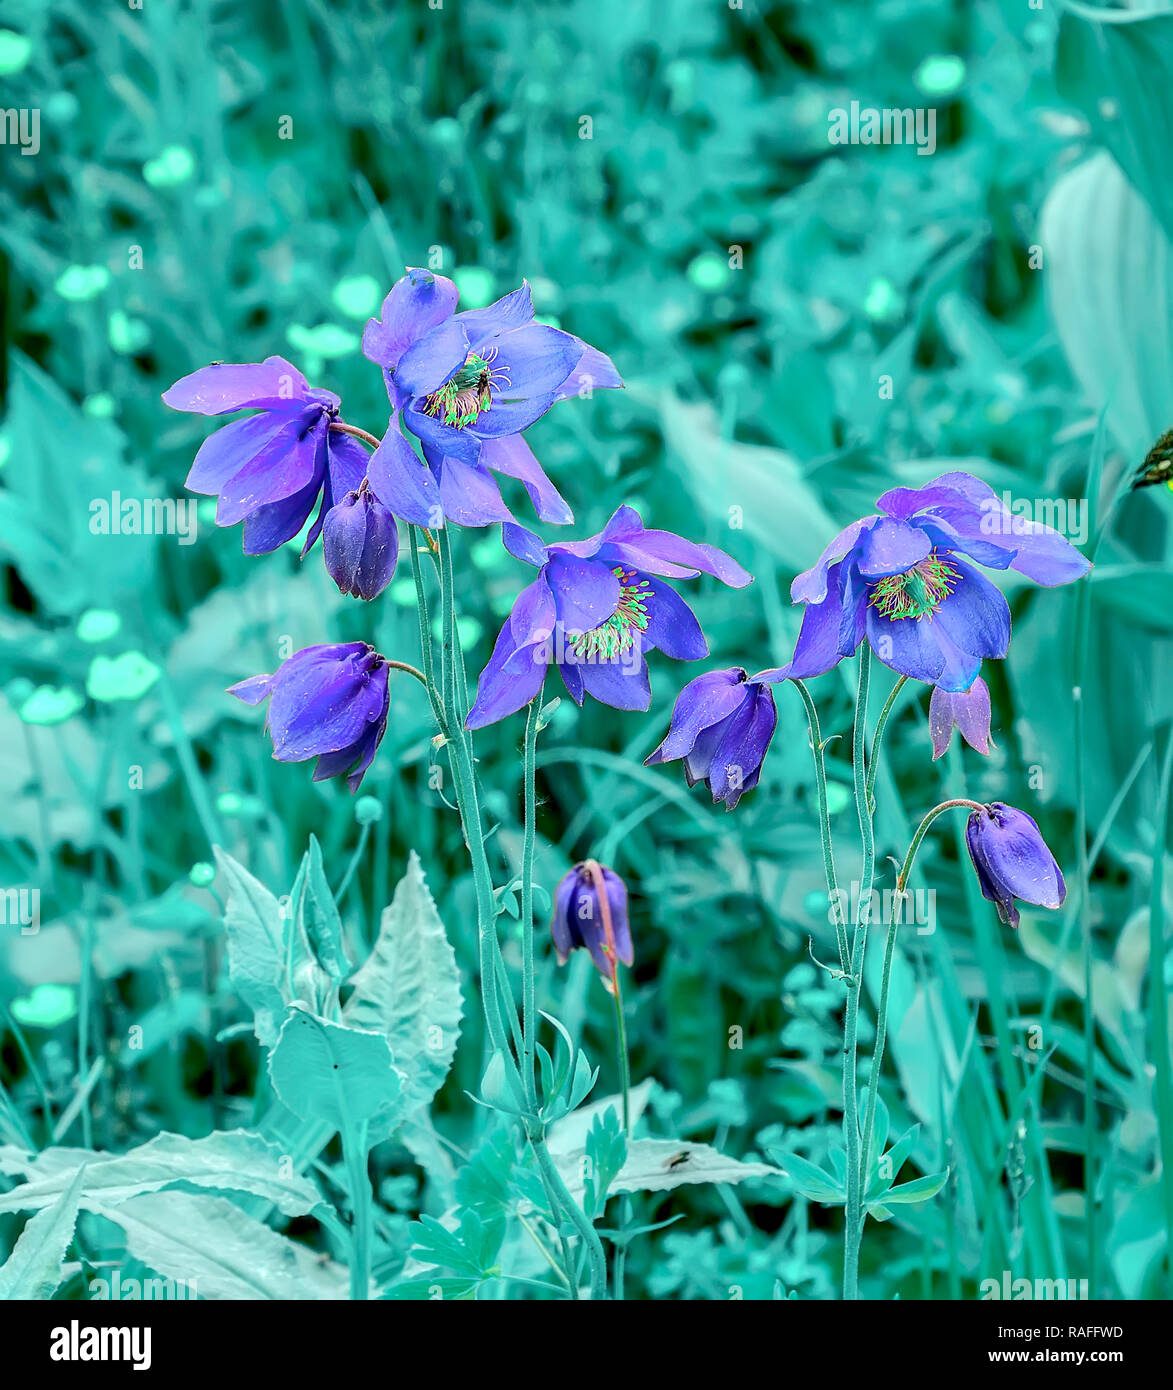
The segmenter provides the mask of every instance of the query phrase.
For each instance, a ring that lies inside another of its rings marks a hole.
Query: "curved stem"
[[[411,675],[427,689],[431,689],[427,676],[417,668],[407,663],[383,657],[384,664],[391,669],[399,670]]]
[[[951,798],[940,803],[930,810],[922,820],[915,833],[897,877],[896,890],[898,894],[903,892],[910,874],[917,853],[928,829],[937,818],[948,810],[960,807],[965,807],[975,811],[982,811],[986,808],[981,804],[966,798]]]
[[[381,442],[377,437],[362,429],[344,422],[335,420],[331,422],[329,428],[333,431],[350,435],[360,439],[377,449]]]
[[[869,806],[874,810],[875,806],[874,790],[878,769],[878,756],[887,723],[898,694],[907,681],[908,677],[901,675],[892,688],[879,716],[871,745],[866,787]]]
[[[847,1157],[847,1182],[843,1294],[846,1301],[858,1298],[858,1266],[862,1219],[857,1080],[857,1032],[874,870],[874,837],[871,810],[867,794],[865,753],[867,708],[870,674],[870,649],[865,642],[860,648],[857,695],[853,736],[853,776],[856,807],[862,846],[862,862],[859,899],[852,940],[847,1003],[844,1022],[843,1095],[845,1145]]]
[[[804,682],[794,678],[793,683],[802,698],[808,721],[814,764],[824,871],[832,919],[836,931],[841,971],[846,977],[850,969],[848,940],[838,887],[831,832],[824,756],[820,725],[815,704]]]

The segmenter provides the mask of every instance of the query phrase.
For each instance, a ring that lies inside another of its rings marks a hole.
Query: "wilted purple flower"
[[[736,588],[751,583],[752,576],[719,548],[687,541],[671,532],[645,529],[638,513],[626,505],[615,512],[602,532],[585,541],[546,546],[532,533],[513,523],[502,526],[504,545],[516,557],[541,569],[538,578],[519,595],[480,677],[476,701],[466,721],[470,729],[490,724],[523,707],[538,693],[550,665],[556,665],[571,697],[581,705],[585,694],[621,710],[646,710],[651,700],[644,652],[657,648],[670,657],[689,661],[706,656],[708,645],[693,612],[664,579],[695,577],[701,570]]]
[[[816,566],[794,579],[791,600],[807,605],[794,655],[787,665],[759,675],[769,681],[820,675],[854,652],[865,637],[881,661],[902,674],[953,692],[969,690],[985,657],[1004,657],[1010,639],[1010,613],[1005,597],[969,560],[992,569],[1012,568],[1045,587],[1069,583],[1087,573],[1091,564],[1062,535],[1047,526],[1011,513],[988,485],[964,472],[942,475],[922,488],[894,488],[879,498],[881,512],[850,524],[827,547]]]
[[[385,659],[366,643],[355,642],[307,647],[285,660],[273,675],[257,675],[230,687],[229,692],[251,706],[271,697],[266,725],[273,742],[275,760],[296,763],[317,756],[313,781],[346,775],[352,793],[358,788],[385,732],[389,705],[388,667]]]
[[[1020,919],[1015,899],[1056,910],[1064,902],[1066,891],[1063,876],[1036,823],[1028,814],[996,801],[970,814],[966,830],[967,845],[984,897],[995,903],[1001,921],[1017,929]]]
[[[754,788],[776,727],[777,715],[772,690],[756,680],[748,680],[745,669],[732,668],[703,674],[685,685],[676,700],[667,737],[644,762],[651,765],[682,758],[688,786],[703,780],[717,802],[724,802],[728,811],[736,806],[743,792]]]
[[[528,282],[485,309],[456,312],[457,287],[450,279],[419,268],[410,270],[391,288],[378,318],[369,321],[363,336],[363,354],[382,367],[393,410],[387,434],[371,460],[371,482],[385,504],[409,523],[436,528],[447,520],[472,527],[512,519],[492,472],[513,476],[524,483],[540,519],[561,525],[573,521],[573,514],[520,435],[558,400],[593,389],[623,386],[611,359],[573,335],[535,321]],[[427,466],[423,466],[399,429],[400,422],[421,441]]]
[[[302,374],[286,360],[276,355],[260,363],[210,365],[182,378],[163,394],[163,401],[176,410],[217,416],[248,408],[260,412],[224,426],[203,441],[186,480],[188,490],[218,497],[216,525],[229,526],[244,521],[243,547],[246,554],[269,553],[299,533],[321,495],[323,503],[303,548],[303,555],[316,543],[324,517],[337,498],[358,487],[367,468],[367,452],[351,435],[329,429],[339,412],[340,398],[328,391],[311,388]]]
[[[957,726],[967,744],[981,754],[988,755],[991,719],[991,702],[988,688],[982,678],[978,677],[966,692],[950,692],[934,686],[930,700],[929,721],[934,761],[943,755],[951,742],[953,728]]]
[[[394,574],[398,557],[398,532],[394,515],[378,500],[365,479],[358,490],[350,492],[328,512],[323,528],[323,554],[327,570],[343,593],[370,601],[385,589]]]
[[[599,971],[610,984],[619,961],[631,967],[634,958],[627,906],[627,891],[623,880],[610,868],[589,860],[579,864],[561,879],[555,890],[551,932],[560,964],[565,964],[574,949],[585,946]]]

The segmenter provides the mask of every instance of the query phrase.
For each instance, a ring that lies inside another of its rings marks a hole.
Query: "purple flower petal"
[[[410,523],[429,528],[437,528],[443,526],[443,509],[439,487],[429,468],[417,455],[399,431],[396,418],[392,416],[387,431],[375,452],[368,458],[367,473],[371,487],[384,505],[395,514]]]
[[[786,679],[803,679],[822,674],[831,669],[847,654],[840,649],[845,569],[849,562],[842,560],[828,568],[825,598],[820,603],[808,602],[805,607],[799,635],[791,662],[783,666],[762,671],[750,679],[764,683],[777,683]]]
[[[469,428],[457,429],[418,409],[414,405],[404,410],[402,418],[406,427],[422,441],[426,453],[430,453],[435,459],[454,458],[473,467],[479,463],[482,445],[479,436]]]
[[[531,321],[534,316],[531,289],[526,280],[519,288],[503,296],[486,308],[462,311],[457,317],[467,335],[473,351],[478,351],[499,335],[520,328]]]
[[[475,729],[494,723],[524,707],[540,690],[548,669],[549,651],[549,626],[542,637],[543,621],[552,618],[553,604],[544,575],[540,575],[517,599],[513,613],[500,630],[492,654],[479,679],[476,699],[466,721],[466,728]],[[513,625],[517,616],[517,630]]]
[[[316,476],[301,491],[279,501],[261,506],[244,518],[242,537],[243,554],[258,555],[270,553],[296,536],[301,530],[312,511],[320,490],[320,480]]]
[[[934,686],[930,701],[929,722],[934,762],[943,755],[951,741],[953,727],[958,727],[967,743],[979,753],[988,755],[991,718],[991,702],[987,684],[979,676],[967,692],[948,692]]]
[[[291,420],[301,419],[301,411],[291,412],[268,411],[234,421],[219,428],[204,441],[197,453],[185,483],[187,490],[206,495],[217,495],[223,486],[263,449],[278,431],[289,426]]]
[[[648,579],[650,593],[647,603],[647,626],[643,633],[647,643],[672,658],[679,660],[697,660],[708,655],[708,643],[694,614],[686,602],[664,581],[636,573],[636,579]]]
[[[571,335],[545,324],[532,323],[495,338],[492,344],[497,353],[490,365],[495,379],[501,379],[500,393],[503,399],[511,401],[525,400],[554,393],[573,371],[582,355],[583,344]]]
[[[228,688],[227,692],[251,706],[256,706],[271,695],[273,675],[260,674],[241,681]]]
[[[1006,656],[1010,640],[1011,622],[1009,607],[1002,592],[976,569],[954,556],[950,561],[958,576],[951,592],[931,619],[922,620],[935,623],[962,650],[976,656],[1000,659]]]
[[[484,440],[505,437],[521,433],[547,412],[556,399],[551,392],[516,400],[503,400],[498,397],[494,399],[490,408],[482,411],[474,424],[466,428]]]
[[[906,523],[888,518],[881,518],[861,533],[856,550],[859,571],[867,579],[872,580],[907,572],[929,556],[933,547],[924,532]]]
[[[326,466],[326,419],[315,406],[298,415],[287,417],[256,453],[220,490],[216,521],[221,526],[233,525],[263,505],[280,501],[302,491],[316,479],[320,482]]]
[[[582,342],[582,354],[575,368],[555,392],[555,398],[559,400],[575,396],[588,399],[595,389],[622,388],[624,383],[610,358],[596,348]]]
[[[440,492],[446,520],[461,525],[474,527],[512,520],[512,514],[502,498],[498,485],[489,473],[480,467],[472,467],[454,458],[444,458],[438,470]]]
[[[632,649],[620,661],[577,663],[583,686],[594,699],[618,709],[633,711],[644,711],[649,707],[651,696],[647,666],[641,654]]]
[[[502,525],[502,538],[505,549],[516,558],[535,567],[542,567],[548,559],[548,549],[535,534],[515,522]]]
[[[394,286],[383,301],[380,318],[368,320],[363,336],[362,351],[369,360],[386,369],[394,369],[410,345],[453,314],[459,296],[454,281],[421,268],[411,268]]]
[[[416,339],[403,353],[392,373],[397,389],[410,398],[424,397],[437,390],[464,364],[469,352],[468,336],[458,316],[446,320]]]
[[[675,703],[668,733],[662,742],[645,761],[645,765],[653,765],[680,758],[688,754],[702,731],[723,721],[743,703],[746,672],[739,667],[701,674],[683,687]]]
[[[551,554],[545,572],[556,603],[558,620],[566,634],[580,634],[594,630],[614,614],[620,600],[620,583],[609,567],[597,562],[555,552]]]
[[[207,415],[225,414],[244,408],[287,409],[304,398],[309,389],[306,379],[298,369],[280,356],[271,356],[261,363],[237,364],[216,364],[199,369],[176,382],[162,397],[166,404],[176,410]],[[337,397],[331,397],[334,405],[338,404]]]
[[[572,511],[543,470],[526,441],[520,435],[483,440],[480,457],[482,466],[522,481],[540,519],[551,524],[570,524],[574,519]]]
[[[831,568],[849,554],[862,534],[879,519],[875,515],[850,523],[827,545],[815,566],[796,577],[791,586],[791,600],[795,603],[821,604],[828,593],[828,576]]]
[[[773,695],[768,686],[754,684],[750,686],[742,707],[721,727],[721,734],[706,780],[715,802],[724,802],[728,811],[735,808],[742,794],[757,785],[765,755],[776,729],[777,715]]]

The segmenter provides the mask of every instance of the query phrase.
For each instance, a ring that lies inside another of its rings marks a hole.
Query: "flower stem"
[[[524,772],[524,819],[522,860],[521,911],[523,957],[522,1011],[523,1067],[523,1084],[527,1098],[532,1108],[536,1109],[536,1093],[534,1075],[537,1017],[535,991],[534,929],[533,912],[533,879],[536,827],[536,746],[542,694],[540,689],[527,708],[523,758]]]
[[[824,872],[831,914],[837,937],[841,971],[845,977],[850,971],[849,946],[838,887],[831,832],[823,745],[816,707],[807,687],[801,679],[794,679],[793,683],[802,698],[807,717],[814,764],[819,817],[819,828],[822,847]]]
[[[866,788],[869,806],[874,813],[875,805],[874,789],[878,770],[878,756],[887,723],[897,697],[908,678],[902,674],[892,688],[881,710],[872,741],[868,768]]]
[[[377,449],[381,442],[376,436],[360,428],[341,421],[336,420],[331,422],[329,428],[333,431],[348,434],[362,440]]]
[[[915,833],[897,877],[896,890],[898,894],[903,892],[911,872],[915,858],[927,831],[934,821],[946,811],[959,807],[965,807],[973,811],[982,811],[986,808],[981,804],[966,798],[951,798],[940,803],[931,809],[922,820]]]
[[[555,1196],[581,1237],[587,1253],[592,1301],[606,1301],[606,1259],[600,1238],[593,1223],[569,1192],[549,1152],[544,1135],[530,1139],[546,1189]]]
[[[618,960],[612,966],[612,991],[616,1029],[616,1041],[622,1100],[622,1125],[625,1141],[630,1139],[630,1059],[627,1039],[624,1008]],[[613,1262],[613,1296],[616,1301],[623,1301],[626,1252],[626,1239],[616,1241]],[[632,1213],[632,1200],[629,1194],[624,1194],[621,1204],[621,1225],[625,1227],[630,1224]]]
[[[350,1192],[353,1224],[350,1269],[350,1297],[352,1301],[367,1301],[370,1295],[371,1257],[371,1241],[373,1226],[372,1193],[368,1168],[367,1121],[358,1126],[349,1123],[343,1127],[341,1136]]]
[[[856,808],[862,847],[860,890],[849,961],[848,993],[844,1025],[843,1082],[844,1135],[847,1158],[847,1179],[843,1293],[845,1301],[858,1299],[858,1271],[859,1249],[862,1232],[862,1216],[857,1079],[857,1043],[858,1019],[874,869],[874,837],[871,811],[867,791],[865,752],[867,707],[870,673],[870,649],[865,641],[860,649],[853,743],[853,776]]]

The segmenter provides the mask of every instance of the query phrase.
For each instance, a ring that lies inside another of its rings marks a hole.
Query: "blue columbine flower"
[[[369,465],[372,484],[386,505],[409,523],[436,528],[448,520],[469,527],[513,520],[492,473],[501,473],[522,480],[541,520],[557,524],[571,523],[573,514],[520,435],[558,400],[593,389],[620,387],[623,383],[610,359],[572,334],[536,322],[528,283],[484,309],[456,312],[457,288],[451,280],[423,269],[411,269],[393,287],[383,303],[380,319],[369,320],[363,338],[363,354],[382,367],[393,410],[387,433]],[[423,466],[399,429],[401,423],[421,441],[428,467]]]
[[[398,532],[394,515],[378,500],[365,478],[359,489],[349,493],[328,512],[323,527],[323,554],[327,570],[343,594],[371,600],[384,590],[394,575],[398,557]]]
[[[996,801],[970,814],[966,829],[967,846],[984,897],[995,903],[1001,921],[1017,929],[1020,918],[1015,899],[1056,910],[1064,902],[1066,893],[1064,879],[1057,863],[1043,839],[1037,823],[1028,814]]]
[[[989,691],[983,679],[977,677],[967,692],[949,692],[935,686],[930,699],[929,722],[934,762],[942,756],[950,744],[954,727],[958,728],[967,744],[981,754],[988,755],[989,749],[991,718],[991,703]]]
[[[850,524],[830,543],[816,565],[793,581],[791,600],[807,605],[794,655],[787,665],[759,675],[769,681],[820,675],[854,652],[865,637],[881,661],[902,674],[956,693],[970,689],[983,659],[1004,657],[1010,639],[1010,613],[1005,597],[970,561],[992,569],[1014,569],[1042,586],[1070,583],[1087,573],[1091,564],[1065,538],[1048,526],[1011,514],[989,486],[965,472],[944,474],[921,488],[895,488],[878,499],[881,512]]]
[[[335,499],[359,487],[367,466],[367,452],[354,438],[329,428],[339,413],[340,399],[329,391],[311,388],[300,371],[282,357],[273,356],[260,363],[210,365],[182,378],[163,394],[163,401],[176,410],[217,416],[248,408],[260,412],[223,426],[204,441],[185,482],[188,490],[218,497],[216,525],[231,526],[243,520],[243,547],[246,554],[270,553],[299,533],[321,495],[322,505],[301,553],[310,550]]]
[[[728,811],[734,809],[743,793],[757,786],[761,768],[776,727],[777,715],[771,687],[748,678],[745,669],[733,668],[702,674],[683,687],[675,704],[668,733],[659,747],[644,761],[647,766],[681,758],[689,787],[703,780],[717,802],[724,802]]]
[[[358,788],[385,732],[389,705],[388,667],[385,659],[364,642],[307,647],[283,662],[273,675],[257,675],[230,687],[229,692],[251,706],[271,698],[266,725],[272,739],[276,761],[295,762],[317,757],[313,781],[346,775],[352,793]]]
[[[539,577],[519,595],[479,681],[476,701],[466,723],[471,729],[490,724],[523,707],[538,693],[550,665],[556,665],[571,697],[580,705],[586,693],[603,703],[625,710],[647,710],[651,698],[644,652],[655,648],[676,659],[693,660],[705,657],[709,648],[694,614],[664,578],[691,578],[703,571],[736,588],[750,583],[752,577],[728,555],[712,545],[692,543],[668,531],[646,530],[634,509],[623,505],[613,515],[602,532],[586,541],[545,546],[534,534],[513,523],[502,526],[503,541],[512,555],[540,569]]]
[[[622,879],[610,868],[589,860],[579,864],[561,879],[555,890],[551,932],[560,964],[565,964],[574,949],[585,947],[597,968],[610,985],[619,961],[631,967],[634,957],[628,914],[627,889]]]

